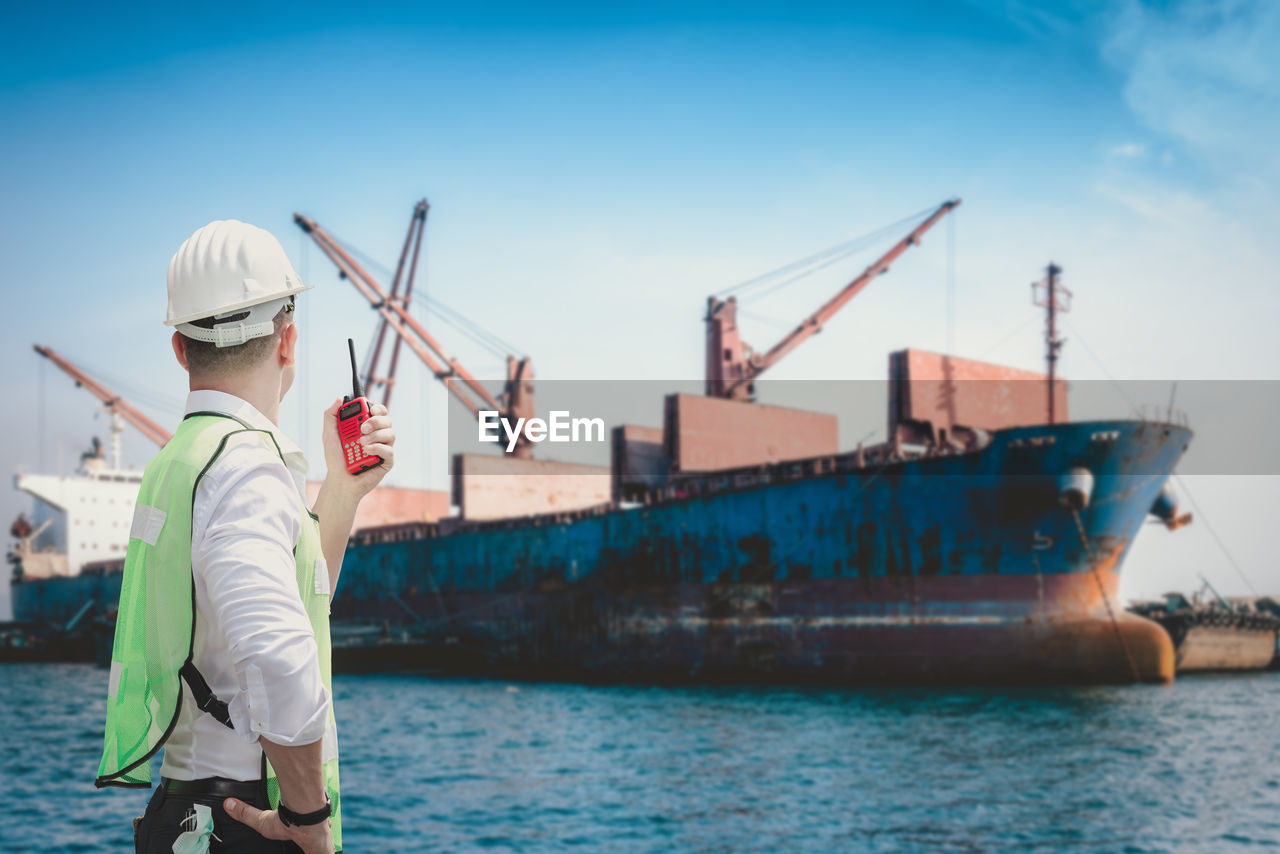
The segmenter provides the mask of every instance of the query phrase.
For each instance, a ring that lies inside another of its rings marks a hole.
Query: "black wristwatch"
[[[323,807],[312,812],[299,814],[287,808],[282,800],[278,805],[277,812],[282,824],[286,826],[311,826],[323,822],[331,816],[331,802],[326,791],[326,803]]]

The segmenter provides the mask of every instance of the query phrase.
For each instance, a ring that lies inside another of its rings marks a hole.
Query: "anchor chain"
[[[1097,585],[1117,639],[1128,663],[1133,678],[1136,683],[1141,681],[1138,669],[1122,633],[1097,566],[1078,510],[1072,507],[1072,515],[1093,576]]]

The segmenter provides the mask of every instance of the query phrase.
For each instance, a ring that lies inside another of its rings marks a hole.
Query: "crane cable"
[[[991,346],[978,355],[978,359],[983,359],[1001,348],[1029,326],[1033,322],[1039,318],[1033,315],[1028,317],[1021,322],[1007,334]]]
[[[509,354],[519,354],[528,352],[513,345],[469,318],[435,298],[428,295],[411,305],[416,309],[424,305],[424,310],[433,314],[483,348],[503,359]],[[357,248],[334,238],[336,242],[346,251],[357,258],[361,263],[379,273],[389,280],[394,275],[390,269]]]
[[[47,470],[47,431],[46,427],[47,415],[47,397],[46,393],[47,377],[45,364],[47,359],[40,357],[38,366],[39,378],[38,394],[39,398],[39,415],[38,422],[40,438],[40,464],[42,470]]]
[[[525,351],[515,346],[438,300],[427,298],[426,303],[426,310],[463,334],[479,345],[498,357],[503,358],[508,354],[517,354]]]
[[[795,282],[869,247],[873,243],[898,230],[903,226],[914,222],[933,212],[937,208],[929,207],[902,219],[872,231],[839,243],[765,273],[716,292],[714,297],[723,298],[747,289],[768,283],[780,276],[793,275],[781,282],[772,284],[763,291],[753,294],[752,298],[757,299]]]
[[[306,452],[309,439],[308,423],[309,405],[309,373],[298,377],[297,384],[299,388],[299,433],[300,447]],[[304,369],[311,364],[311,336],[312,324],[310,318],[314,312],[307,311],[302,314],[304,348],[305,347],[303,363]],[[309,282],[309,259],[308,248],[310,241],[306,233],[299,231],[300,251],[303,283]]]
[[[159,410],[168,414],[182,414],[185,410],[185,403],[180,403],[164,394],[138,386],[131,382],[99,370],[78,369],[87,376],[112,392],[127,403],[142,403],[155,410]],[[82,362],[73,362],[78,366]]]
[[[1112,375],[1103,361],[1089,345],[1074,325],[1063,315],[1061,320],[1071,334],[1090,356],[1133,412],[1138,414],[1139,408],[1135,402],[1126,392],[1122,384]]]
[[[1172,476],[1186,494],[1194,509],[1227,560],[1254,596],[1260,595],[1251,581],[1210,522],[1181,475],[1174,471]],[[1134,412],[1138,412],[1138,407],[1125,391],[1122,384],[1107,370],[1106,366],[1083,338],[1075,327],[1063,317],[1064,324],[1100,368]]]
[[[948,217],[946,275],[946,352],[953,355],[956,351],[955,346],[955,320],[956,310],[955,306],[956,288],[956,214],[953,210],[952,215]]]
[[[1175,472],[1173,476],[1181,488],[1185,492],[1200,520],[1205,526],[1231,565],[1254,596],[1259,596],[1260,594],[1227,547],[1224,541],[1210,523],[1208,518],[1181,476]]]

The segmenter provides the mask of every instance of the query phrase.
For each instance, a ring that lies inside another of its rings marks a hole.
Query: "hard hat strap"
[[[219,348],[239,345],[256,338],[272,334],[275,330],[274,319],[281,309],[293,306],[293,296],[287,296],[251,306],[246,309],[239,309],[214,316],[215,321],[222,317],[234,316],[238,319],[216,324],[209,328],[189,323],[178,324],[176,328],[186,337],[201,341],[213,343]]]

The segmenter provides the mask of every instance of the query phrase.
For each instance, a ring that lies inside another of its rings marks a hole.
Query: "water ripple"
[[[1280,674],[1183,679],[1170,688],[801,689],[593,687],[379,676],[339,678],[336,688],[343,752],[345,834],[349,851],[796,851],[1242,851],[1280,847]],[[88,666],[8,665],[0,668],[0,747],[8,795],[1,825],[6,852],[129,851],[129,818],[142,810],[147,792],[94,789],[106,673]]]

